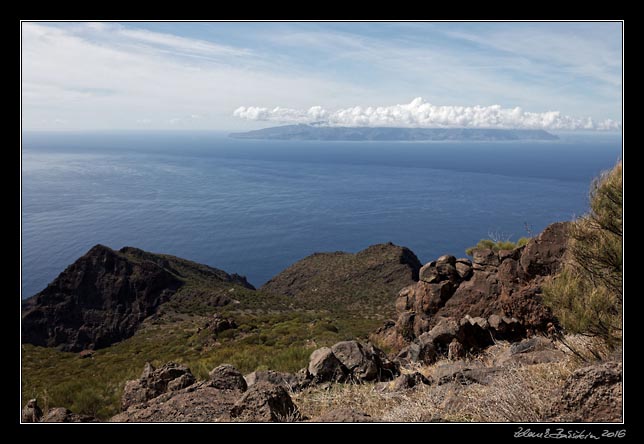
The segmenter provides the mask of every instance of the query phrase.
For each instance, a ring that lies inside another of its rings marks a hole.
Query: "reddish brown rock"
[[[276,385],[265,382],[258,382],[249,388],[230,410],[230,417],[237,421],[248,422],[291,422],[300,418],[300,414],[297,407],[293,402],[287,391],[280,385]]]
[[[555,398],[551,411],[551,417],[554,422],[620,422],[622,418],[622,408],[623,404],[622,393],[622,362],[605,362],[576,370],[566,381],[560,393]]]
[[[520,262],[521,266],[529,277],[542,276],[553,274],[560,268],[561,260],[565,251],[569,227],[569,223],[565,222],[561,222],[550,225],[540,234],[528,242],[521,255]]]
[[[492,343],[494,339],[516,340],[535,332],[547,332],[548,326],[556,328],[556,321],[552,313],[543,303],[541,296],[541,285],[545,278],[558,270],[566,247],[568,223],[558,223],[550,226],[524,247],[496,252],[490,249],[474,250],[473,263],[463,259],[456,259],[452,256],[444,256],[422,267],[419,282],[404,288],[399,292],[396,302],[398,316],[395,327],[388,330],[386,344],[402,351],[398,357],[404,361],[420,356],[427,343],[432,343],[434,351],[439,354],[448,354],[447,346],[453,338],[448,335],[447,342],[430,340],[425,336],[422,345],[417,341],[426,333],[438,326],[442,319],[451,319],[456,323],[466,318],[475,322],[461,323],[457,337],[465,351],[482,348]]]
[[[176,390],[190,385],[195,382],[195,378],[191,373],[189,368],[179,364],[170,362],[157,369],[150,364],[146,362],[143,373],[139,379],[126,381],[124,391],[121,400],[121,406],[122,410],[127,410],[131,405],[139,404],[159,396],[169,390]]]

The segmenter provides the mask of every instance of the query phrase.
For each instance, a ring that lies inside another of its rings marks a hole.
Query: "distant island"
[[[378,127],[336,127],[301,124],[266,128],[252,131],[237,133],[231,133],[230,137],[238,139],[293,140],[357,141],[496,141],[537,140],[555,140],[559,137],[544,130],[516,129],[457,128],[400,128]]]

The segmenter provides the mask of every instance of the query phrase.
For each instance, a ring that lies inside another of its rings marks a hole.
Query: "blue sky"
[[[280,22],[276,23],[70,22],[65,23],[23,22],[22,27],[22,68],[23,128],[73,130],[146,129],[192,129],[239,130],[320,119],[339,125],[543,127],[547,129],[617,129],[622,119],[622,23],[456,23],[450,22],[362,23]]]

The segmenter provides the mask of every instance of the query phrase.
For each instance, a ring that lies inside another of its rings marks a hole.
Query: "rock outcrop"
[[[66,351],[77,351],[102,348],[133,335],[143,320],[157,311],[160,305],[168,301],[185,283],[179,268],[189,269],[196,274],[206,275],[211,280],[252,288],[243,277],[227,274],[220,270],[165,255],[157,255],[130,247],[115,251],[102,245],[96,245],[64,271],[42,291],[23,303],[22,342],[42,346],[57,346]]]
[[[155,369],[150,363],[146,363],[140,379],[127,381],[125,385],[121,403],[122,410],[127,410],[131,405],[139,404],[156,397],[168,391],[180,390],[193,384],[196,381],[189,368],[182,365],[171,362],[159,368]]]
[[[255,422],[278,421],[293,421],[299,419],[299,411],[285,388],[281,385],[262,381],[253,383],[247,390],[247,384],[240,372],[231,365],[223,364],[212,370],[207,381],[197,381],[187,368],[169,362],[156,370],[147,363],[140,379],[127,382],[121,402],[123,411],[111,418],[111,422],[218,422],[241,421]]]
[[[283,386],[272,384],[265,382],[258,382],[250,387],[235,404],[230,411],[230,416],[238,421],[249,422],[290,422],[300,419],[300,412]]]
[[[566,381],[551,409],[551,417],[554,422],[622,422],[622,362],[608,362],[589,366],[576,370]]]
[[[349,310],[390,312],[399,289],[418,280],[418,272],[421,265],[414,253],[406,248],[389,243],[373,245],[355,254],[342,252],[326,253],[316,253],[295,263],[263,285],[259,290],[271,293],[290,296],[305,306],[318,307],[331,307],[337,304],[342,304],[343,308]]]
[[[440,356],[448,355],[451,351],[456,359],[465,353],[478,350],[492,344],[495,339],[517,340],[538,331],[544,332],[556,321],[550,310],[543,305],[541,299],[541,285],[545,277],[557,272],[566,248],[568,223],[554,223],[523,247],[495,252],[489,249],[474,250],[473,261],[446,255],[423,266],[419,273],[419,282],[403,288],[396,299],[397,321],[389,322],[375,334],[378,339],[401,351],[397,358],[401,361],[418,361],[430,363]]]
[[[400,374],[398,365],[388,359],[384,352],[371,344],[364,345],[355,341],[344,341],[337,343],[331,348],[323,347],[314,351],[311,355],[307,371],[307,377],[312,383],[329,382],[346,382],[387,381],[392,379]]]

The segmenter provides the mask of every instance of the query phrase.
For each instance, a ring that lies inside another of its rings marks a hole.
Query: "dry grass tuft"
[[[438,385],[424,386],[404,392],[392,393],[381,392],[374,384],[336,384],[318,387],[292,395],[304,416],[314,419],[327,411],[343,408],[348,408],[369,414],[378,422],[538,422],[546,420],[551,405],[563,383],[573,371],[585,363],[573,353],[567,350],[565,359],[561,362],[531,365],[506,367],[486,385],[476,384],[464,385],[454,382]],[[471,357],[467,364],[471,366],[492,367],[496,358],[509,347],[509,343],[499,342],[480,355]],[[592,355],[588,350],[597,347],[597,341],[579,336],[567,336],[565,340],[583,355]],[[445,359],[430,366],[417,366],[403,371],[418,371],[427,376],[433,375],[438,367],[450,363]],[[565,353],[565,347],[558,346]]]

